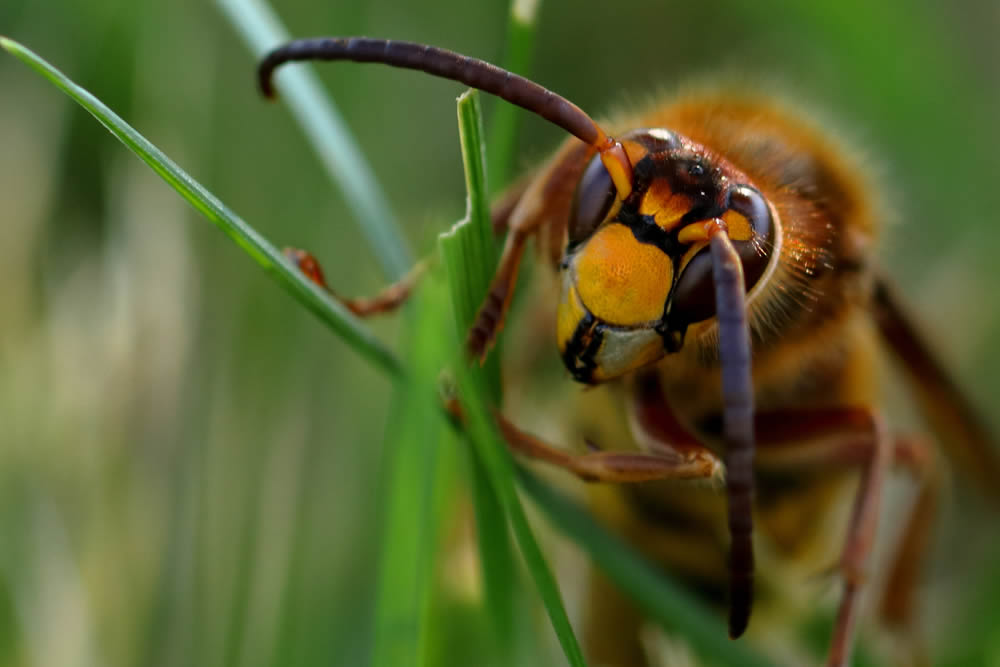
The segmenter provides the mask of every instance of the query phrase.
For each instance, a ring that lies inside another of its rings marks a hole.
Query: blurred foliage
[[[354,665],[368,660],[378,554],[381,451],[392,403],[389,382],[341,344],[84,113],[9,57],[0,68],[0,665]],[[654,93],[720,74],[783,89],[868,157],[900,224],[889,225],[884,254],[946,359],[994,423],[1000,372],[1000,313],[994,266],[1000,247],[993,180],[1000,171],[999,13],[994,2],[658,3],[546,0],[540,12],[534,77],[598,114],[650,100]],[[5,0],[0,6],[0,31],[25,43],[106,102],[270,239],[315,251],[332,286],[351,293],[374,293],[382,281],[378,265],[288,113],[257,99],[250,55],[212,4],[196,0],[156,3]],[[464,210],[463,178],[452,104],[458,86],[380,67],[346,66],[320,70],[421,255]],[[994,516],[952,510],[944,516],[923,609],[938,664],[1000,663],[1000,572]],[[508,3],[319,3],[297,0],[276,5],[293,34],[369,34],[429,42],[496,61],[502,57]],[[459,552],[443,556],[431,651],[443,665],[476,663],[486,630],[473,614],[482,592],[475,570]],[[557,129],[526,118],[515,164],[519,169],[537,162],[563,138]],[[558,655],[535,607],[518,626],[527,655]],[[448,539],[460,543],[470,517],[458,505]],[[388,341],[407,337],[391,317],[373,325]]]

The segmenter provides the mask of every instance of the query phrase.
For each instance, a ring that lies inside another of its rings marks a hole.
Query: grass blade
[[[364,357],[392,376],[399,376],[403,369],[395,356],[365,327],[343,307],[301,274],[299,270],[288,262],[278,250],[133,128],[87,91],[77,85],[47,62],[19,43],[0,36],[0,47],[12,54],[52,83],[88,111],[115,136],[158,174],[197,210],[218,227],[248,254],[288,292]]]
[[[362,232],[367,238],[386,276],[394,281],[408,272],[414,262],[397,219],[362,152],[357,145],[331,98],[324,91],[317,77],[310,68],[300,66],[280,69],[275,78],[276,88],[309,139],[310,144],[349,205]],[[270,6],[262,0],[217,0],[217,4],[243,37],[254,56],[259,58],[276,46],[289,40],[289,35]],[[254,82],[248,67],[247,86]]]
[[[479,456],[473,452],[469,457],[478,553],[483,580],[485,601],[488,617],[492,628],[496,658],[492,664],[512,664],[511,656],[516,643],[515,632],[515,611],[521,584],[516,567],[516,558],[503,507],[493,487],[488,474]]]
[[[505,444],[497,433],[488,405],[497,403],[488,399],[499,397],[499,374],[495,363],[498,356],[495,352],[492,356],[494,367],[470,368],[463,355],[456,366],[460,400],[466,413],[468,432],[493,494],[503,513],[496,513],[492,525],[478,527],[482,531],[488,531],[492,538],[498,538],[503,527],[495,524],[504,513],[507,517],[528,569],[536,585],[569,664],[576,666],[585,664],[582,652],[573,632],[554,577],[536,541],[516,492],[513,465]],[[496,250],[489,218],[481,118],[477,93],[471,90],[459,98],[458,113],[469,198],[468,217],[439,239],[442,257],[452,289],[456,329],[462,336],[468,328],[485,293],[495,265]],[[506,576],[499,563],[491,565],[484,559],[484,566],[497,567],[498,571],[487,574],[487,578]],[[489,495],[482,488],[475,498]],[[481,549],[487,548],[481,538]]]
[[[638,603],[648,616],[676,635],[685,638],[700,655],[718,664],[764,667],[772,663],[750,650],[747,643],[726,640],[727,629],[723,619],[678,585],[619,538],[595,521],[588,511],[523,469],[519,469],[518,476],[521,485],[557,528],[584,548],[593,560],[612,581]]]
[[[522,110],[509,103],[498,101],[491,121],[490,138],[489,172],[492,176],[492,193],[499,193],[510,182],[516,147],[516,141]],[[512,0],[507,29],[507,40],[503,65],[505,69],[523,76],[528,76],[532,67],[534,51],[536,18],[541,0]]]
[[[440,336],[440,322],[447,318],[447,295],[440,285],[429,280],[412,297],[408,313],[411,333],[407,344],[408,374],[397,386],[385,440],[381,498],[384,505],[383,534],[378,571],[372,664],[376,667],[399,667],[426,664],[430,602],[442,524],[449,516],[447,500],[454,488],[454,469],[457,451],[446,428],[437,393],[438,374],[452,350],[451,341]]]
[[[555,579],[536,541],[515,489],[513,464],[505,443],[496,431],[494,420],[482,399],[487,390],[481,374],[462,364],[457,372],[460,399],[466,414],[468,433],[509,522],[528,570],[537,588],[558,639],[569,663],[575,667],[586,665],[583,654],[570,623]]]
[[[446,257],[445,266],[455,308],[455,329],[459,339],[463,341],[487,292],[497,261],[498,250],[491,223],[485,148],[479,91],[467,91],[458,98],[458,117],[467,195],[467,216],[451,230],[440,237],[442,255]],[[489,397],[495,405],[499,405],[501,396],[498,354],[495,349],[484,365],[484,372],[488,380]]]
[[[482,137],[482,119],[478,93],[470,92],[459,97],[457,108],[467,194],[467,217],[439,239],[441,252],[451,291],[455,325],[455,341],[462,341],[488,288],[497,256],[497,245],[493,235],[488,202],[486,198],[487,178]],[[514,594],[518,587],[513,549],[503,508],[479,457],[474,455],[470,459],[478,547],[484,582],[486,604],[492,623],[498,651],[504,654],[514,643]],[[501,393],[498,354],[492,354],[481,371],[487,376],[488,398],[493,405],[500,405]]]

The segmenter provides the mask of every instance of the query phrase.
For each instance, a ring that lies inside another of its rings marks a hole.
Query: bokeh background
[[[367,662],[377,557],[380,455],[389,411],[390,383],[343,345],[91,118],[17,61],[0,56],[0,665],[353,665]],[[996,2],[672,2],[541,0],[534,76],[598,115],[719,72],[783,89],[871,159],[897,215],[885,241],[885,263],[904,287],[945,359],[995,427],[1000,371],[1000,235],[996,183],[1000,168],[1000,8]],[[2,0],[0,31],[24,43],[91,90],[275,243],[311,248],[323,259],[329,283],[351,293],[374,293],[382,276],[349,211],[284,108],[260,101],[252,82],[253,59],[213,2],[136,3],[123,0]],[[420,254],[465,210],[454,110],[457,85],[375,67],[345,66],[320,70]],[[928,577],[930,635],[939,664],[1000,664],[1000,549],[996,517],[978,510],[950,511]],[[507,2],[283,1],[274,4],[293,34],[366,34],[429,42],[495,61],[502,59]],[[441,664],[475,664],[482,628],[469,621],[475,595],[445,608],[464,639],[439,649]],[[559,131],[531,118],[524,123],[517,164],[530,166],[563,139]],[[537,620],[523,630],[541,665],[560,660],[541,611],[529,604]],[[406,335],[391,318],[373,325],[388,342]]]

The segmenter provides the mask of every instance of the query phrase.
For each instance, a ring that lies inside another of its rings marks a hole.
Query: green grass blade
[[[385,442],[383,485],[379,495],[384,505],[383,535],[378,572],[372,664],[376,667],[422,666],[426,662],[430,603],[438,546],[443,522],[450,516],[447,499],[454,489],[454,470],[457,452],[439,406],[437,386],[439,373],[451,351],[451,341],[440,335],[440,323],[447,318],[447,296],[441,285],[428,279],[422,289],[412,296],[408,312],[411,332],[407,345],[408,374],[397,386]]]
[[[461,363],[457,372],[460,399],[466,414],[468,433],[503,509],[508,518],[522,555],[546,609],[557,637],[569,663],[575,667],[586,664],[565,610],[556,581],[536,541],[515,488],[513,464],[505,443],[497,432],[492,416],[482,399],[487,390],[481,374]]]
[[[518,475],[521,486],[532,498],[556,527],[584,548],[599,567],[616,585],[638,603],[649,617],[680,637],[684,637],[700,655],[718,664],[767,667],[771,663],[751,650],[745,641],[729,642],[723,619],[678,585],[620,539],[595,521],[588,511],[521,468]]]
[[[455,261],[445,262],[455,310],[455,327],[459,340],[463,341],[486,294],[496,266],[498,251],[492,227],[488,194],[488,183],[480,97],[478,91],[473,90],[462,94],[458,99],[457,111],[467,194],[467,216],[451,230],[440,236],[441,250]],[[494,351],[484,365],[484,372],[488,380],[489,396],[495,405],[500,405],[500,389],[499,355]]]
[[[554,577],[536,541],[516,492],[513,465],[505,444],[497,433],[488,405],[495,405],[499,392],[499,371],[469,366],[463,354],[457,365],[459,397],[466,414],[469,435],[493,494],[482,488],[475,496],[478,502],[488,503],[477,513],[477,518],[492,515],[491,525],[480,525],[479,530],[489,533],[489,539],[506,539],[504,526],[497,525],[504,513],[508,519],[528,569],[536,585],[567,659],[574,666],[585,664],[582,652],[571,627]],[[496,253],[489,216],[481,115],[477,92],[471,91],[460,96],[458,105],[459,123],[469,196],[468,217],[440,238],[441,255],[452,289],[456,328],[461,341],[484,296],[494,269]],[[480,538],[488,587],[491,577],[507,577],[501,563],[487,561],[487,542]],[[491,507],[491,495],[502,510],[502,514]],[[494,352],[491,363],[495,366],[498,355]]]
[[[489,172],[492,177],[492,192],[498,193],[510,182],[516,147],[516,141],[522,110],[514,105],[500,101],[497,105],[491,121],[490,138]],[[536,18],[541,0],[512,0],[507,29],[507,40],[503,65],[508,70],[523,76],[529,76],[533,60],[536,29]]]
[[[450,231],[442,235],[439,242],[452,297],[456,341],[462,341],[473,321],[488,287],[496,261],[497,250],[489,214],[489,205],[484,195],[487,188],[487,178],[482,137],[482,119],[478,92],[468,92],[459,97],[457,109],[467,193],[467,216]],[[503,509],[479,457],[472,456],[471,472],[478,545],[484,581],[486,603],[495,634],[497,650],[502,653],[509,650],[514,642],[514,594],[517,589],[514,553]],[[482,369],[487,378],[488,398],[496,406],[501,401],[498,355],[493,354]]]
[[[344,196],[361,230],[368,240],[386,276],[394,280],[404,276],[414,263],[399,224],[368,163],[332,100],[324,91],[317,77],[309,67],[285,67],[276,74],[275,86],[302,128],[325,168]],[[217,0],[217,4],[243,37],[254,56],[259,58],[271,49],[289,40],[289,35],[270,6],[262,0]],[[254,85],[253,71],[248,67],[247,86]]]
[[[51,82],[88,111],[115,136],[158,174],[186,200],[234,241],[263,268],[287,291],[360,354],[381,369],[394,376],[401,375],[402,367],[392,353],[365,327],[338,303],[301,274],[278,250],[133,128],[87,91],[80,87],[40,57],[19,43],[0,36],[0,47],[12,54]]]
[[[485,602],[494,637],[497,659],[494,664],[508,664],[515,644],[515,613],[517,594],[522,584],[518,576],[515,554],[503,508],[480,458],[473,453],[469,458],[478,552],[483,580]]]

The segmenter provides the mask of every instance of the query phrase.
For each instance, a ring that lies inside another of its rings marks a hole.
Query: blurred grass
[[[338,185],[388,278],[395,280],[403,277],[414,262],[395,217],[365,158],[332,101],[323,91],[316,76],[301,66],[297,68],[287,67],[275,75],[275,89],[288,104],[334,182]],[[242,35],[258,61],[269,51],[291,38],[267,3],[254,0],[217,0],[217,4]]]
[[[689,641],[693,649],[710,664],[761,667],[771,663],[745,647],[745,643],[726,641],[727,629],[721,617],[711,611],[688,591],[662,575],[653,564],[625,546],[622,540],[597,522],[583,509],[529,472],[520,470],[519,478],[527,493],[535,500],[558,529],[576,542],[592,558],[594,563],[622,590],[626,591],[650,619]]]
[[[448,437],[438,393],[438,377],[453,348],[448,337],[441,337],[440,324],[449,314],[443,286],[431,283],[416,292],[407,307],[410,335],[406,345],[408,372],[397,388],[391,411],[393,418],[386,432],[385,459],[386,470],[381,490],[385,506],[379,522],[384,526],[380,548],[371,664],[380,667],[397,667],[427,664],[432,586],[442,533],[449,511],[456,501],[455,477],[458,458],[454,440]]]
[[[514,165],[517,136],[523,111],[513,105],[498,101],[491,122],[489,138],[490,149],[488,170],[491,175],[490,193],[496,195],[511,182]],[[506,41],[502,66],[509,71],[530,78],[531,74],[537,29],[537,17],[541,0],[514,0],[510,5],[506,33]]]
[[[368,653],[378,533],[372,526],[391,388],[205,227],[178,223],[193,216],[94,126],[9,62],[0,58],[0,370],[0,519],[0,664],[221,664],[229,654],[236,664],[359,664]],[[884,168],[883,180],[904,224],[890,228],[886,256],[966,386],[990,410],[1000,371],[998,312],[992,266],[1000,245],[991,193],[998,151],[997,19],[995,4],[824,4],[608,5],[546,1],[538,25],[537,78],[596,113],[646,98],[648,89],[727,69],[788,82],[791,95],[820,109]],[[1,29],[65,67],[239,211],[252,211],[267,237],[318,251],[332,285],[351,293],[371,293],[380,283],[380,267],[353,226],[342,223],[352,212],[309,161],[309,147],[291,123],[255,99],[250,62],[211,6],[189,0],[167,6],[13,0],[0,5]],[[323,71],[348,123],[401,212],[411,243],[461,215],[461,176],[450,102],[455,87],[361,66]],[[964,510],[946,517],[927,591],[936,664],[989,664],[998,657],[995,546],[992,517]],[[507,3],[439,3],[416,8],[388,3],[317,5],[300,1],[281,7],[294,35],[322,32],[370,33],[437,43],[495,60],[502,50]],[[514,170],[536,161],[562,138],[556,130],[529,119]],[[441,623],[462,626],[479,592],[474,577],[466,588],[444,587],[460,604],[443,604]],[[629,29],[608,35],[624,15]],[[375,325],[388,338],[396,324]]]
[[[338,302],[316,286],[301,278],[297,269],[278,250],[177,165],[103,104],[35,54],[16,42],[0,36],[0,47],[24,62],[63,91],[83,107],[194,207],[228,236],[307,309],[315,314],[362,356],[391,375],[399,375],[402,371],[399,360]]]
[[[427,652],[432,571],[444,510],[450,506],[454,457],[447,445],[436,389],[437,377],[450,350],[461,349],[456,340],[469,328],[489,283],[496,254],[487,196],[486,159],[478,95],[474,90],[458,98],[459,129],[468,193],[467,217],[439,239],[453,297],[455,321],[455,337],[441,336],[441,297],[429,298],[424,290],[410,307],[425,311],[415,321],[406,371],[387,353],[392,365],[382,367],[400,381],[392,425],[388,432],[382,492],[386,502],[371,657],[374,665],[424,664]],[[583,655],[568,619],[557,584],[534,537],[516,493],[510,456],[495,430],[487,403],[498,405],[501,399],[499,369],[496,355],[480,369],[469,369],[462,354],[454,365],[471,441],[475,444],[477,527],[489,608],[497,635],[496,645],[504,654],[513,643],[511,628],[513,562],[505,545],[508,519],[570,665],[584,665]],[[343,313],[303,275],[289,269],[280,253],[119,117],[40,58],[17,43],[0,36],[0,47],[16,56],[78,102],[208,219],[218,225],[266,269],[284,268],[273,272],[280,283],[312,310],[357,351],[368,357],[371,336],[356,323],[342,323]],[[243,627],[238,624],[228,632],[223,650],[227,663],[242,651]],[[564,503],[549,509],[557,521],[566,514]],[[235,596],[243,602],[248,594],[241,586]],[[631,566],[627,558],[603,562]],[[600,532],[580,533],[576,534],[601,539]],[[607,552],[607,547],[594,545],[595,552]]]

